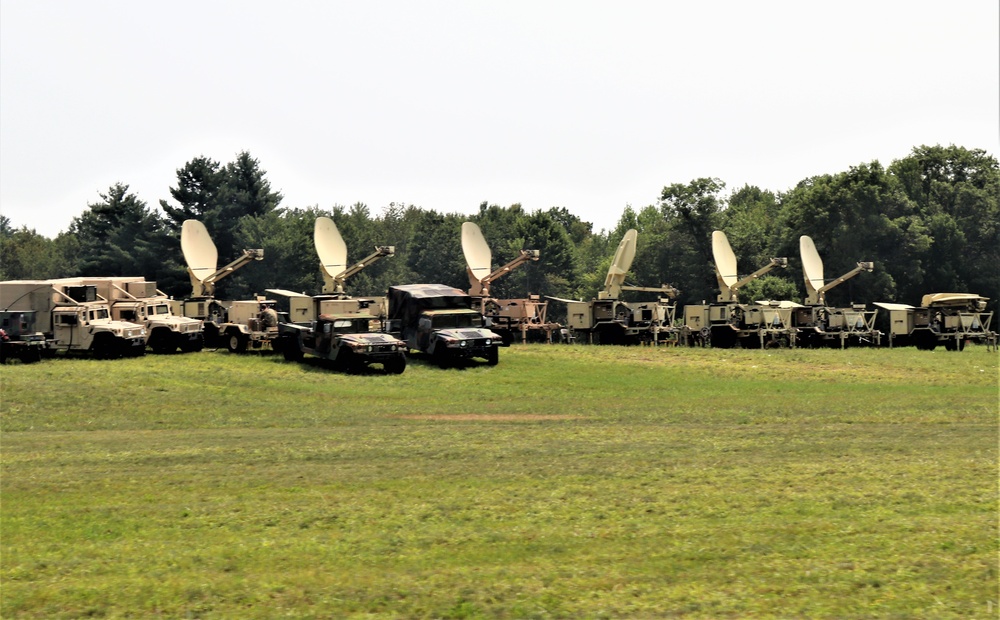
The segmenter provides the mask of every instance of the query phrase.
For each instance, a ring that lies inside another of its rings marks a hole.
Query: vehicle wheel
[[[441,368],[448,368],[451,364],[451,360],[446,347],[442,346],[436,347],[433,356],[434,362]]]
[[[242,353],[246,351],[248,342],[247,336],[237,330],[230,330],[227,334],[227,347],[230,352],[235,353]]]
[[[281,340],[280,347],[284,358],[288,361],[301,361],[304,356],[303,352],[299,344],[297,337],[285,336]]]
[[[336,366],[342,371],[348,373],[354,373],[358,371],[359,367],[359,363],[355,354],[350,348],[343,346],[336,359]]]
[[[386,372],[390,374],[402,374],[405,370],[407,362],[405,355],[401,353],[396,357],[385,362],[384,367]]]
[[[91,352],[96,359],[113,359],[121,356],[121,352],[109,334],[99,334],[91,346]]]
[[[200,333],[197,338],[193,340],[189,339],[184,340],[180,346],[181,351],[186,352],[196,352],[201,351],[204,347],[204,336]]]
[[[154,353],[160,354],[173,353],[176,349],[176,345],[173,340],[171,333],[158,330],[151,335],[148,344]]]
[[[486,358],[488,365],[493,366],[497,365],[499,361],[498,348],[494,346],[487,351]]]

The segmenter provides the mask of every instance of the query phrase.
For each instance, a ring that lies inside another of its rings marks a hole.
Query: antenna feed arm
[[[680,291],[674,287],[664,284],[659,287],[622,286],[619,288],[623,291],[651,292],[662,293],[671,299],[675,298],[679,295]]]
[[[833,280],[808,296],[806,301],[808,304],[825,305],[825,293],[847,280],[864,271],[869,272],[873,271],[874,267],[874,262],[858,262],[856,268],[841,276]]]

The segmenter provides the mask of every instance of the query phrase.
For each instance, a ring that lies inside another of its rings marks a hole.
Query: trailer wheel
[[[924,350],[931,351],[935,349],[937,345],[937,339],[935,333],[928,331],[921,331],[914,335],[914,339],[915,345],[918,350]]]
[[[235,353],[242,353],[247,350],[248,340],[247,336],[235,329],[231,329],[227,334],[227,347],[230,352]]]

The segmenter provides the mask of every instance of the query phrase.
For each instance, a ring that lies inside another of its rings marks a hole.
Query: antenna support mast
[[[470,280],[470,296],[476,296],[489,297],[489,285],[495,280],[512,271],[516,268],[525,263],[539,260],[540,254],[538,250],[525,250],[521,249],[518,257],[517,257],[482,278],[477,278],[472,269],[468,265],[466,269]]]
[[[337,275],[332,275],[325,271],[323,273],[324,281],[323,294],[340,294],[344,293],[344,284],[346,280],[360,272],[368,266],[380,259],[385,257],[394,255],[394,246],[376,246],[373,253],[364,258],[360,261],[352,265]]]

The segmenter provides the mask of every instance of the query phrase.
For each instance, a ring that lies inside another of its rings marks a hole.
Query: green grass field
[[[402,376],[348,375],[271,356],[209,352],[115,361],[59,360],[0,368],[0,500],[0,614],[5,618],[623,618],[997,618],[998,605],[998,355],[974,346],[961,353],[899,349],[728,351],[704,349],[529,346],[502,350],[500,366],[442,370],[416,360]]]

